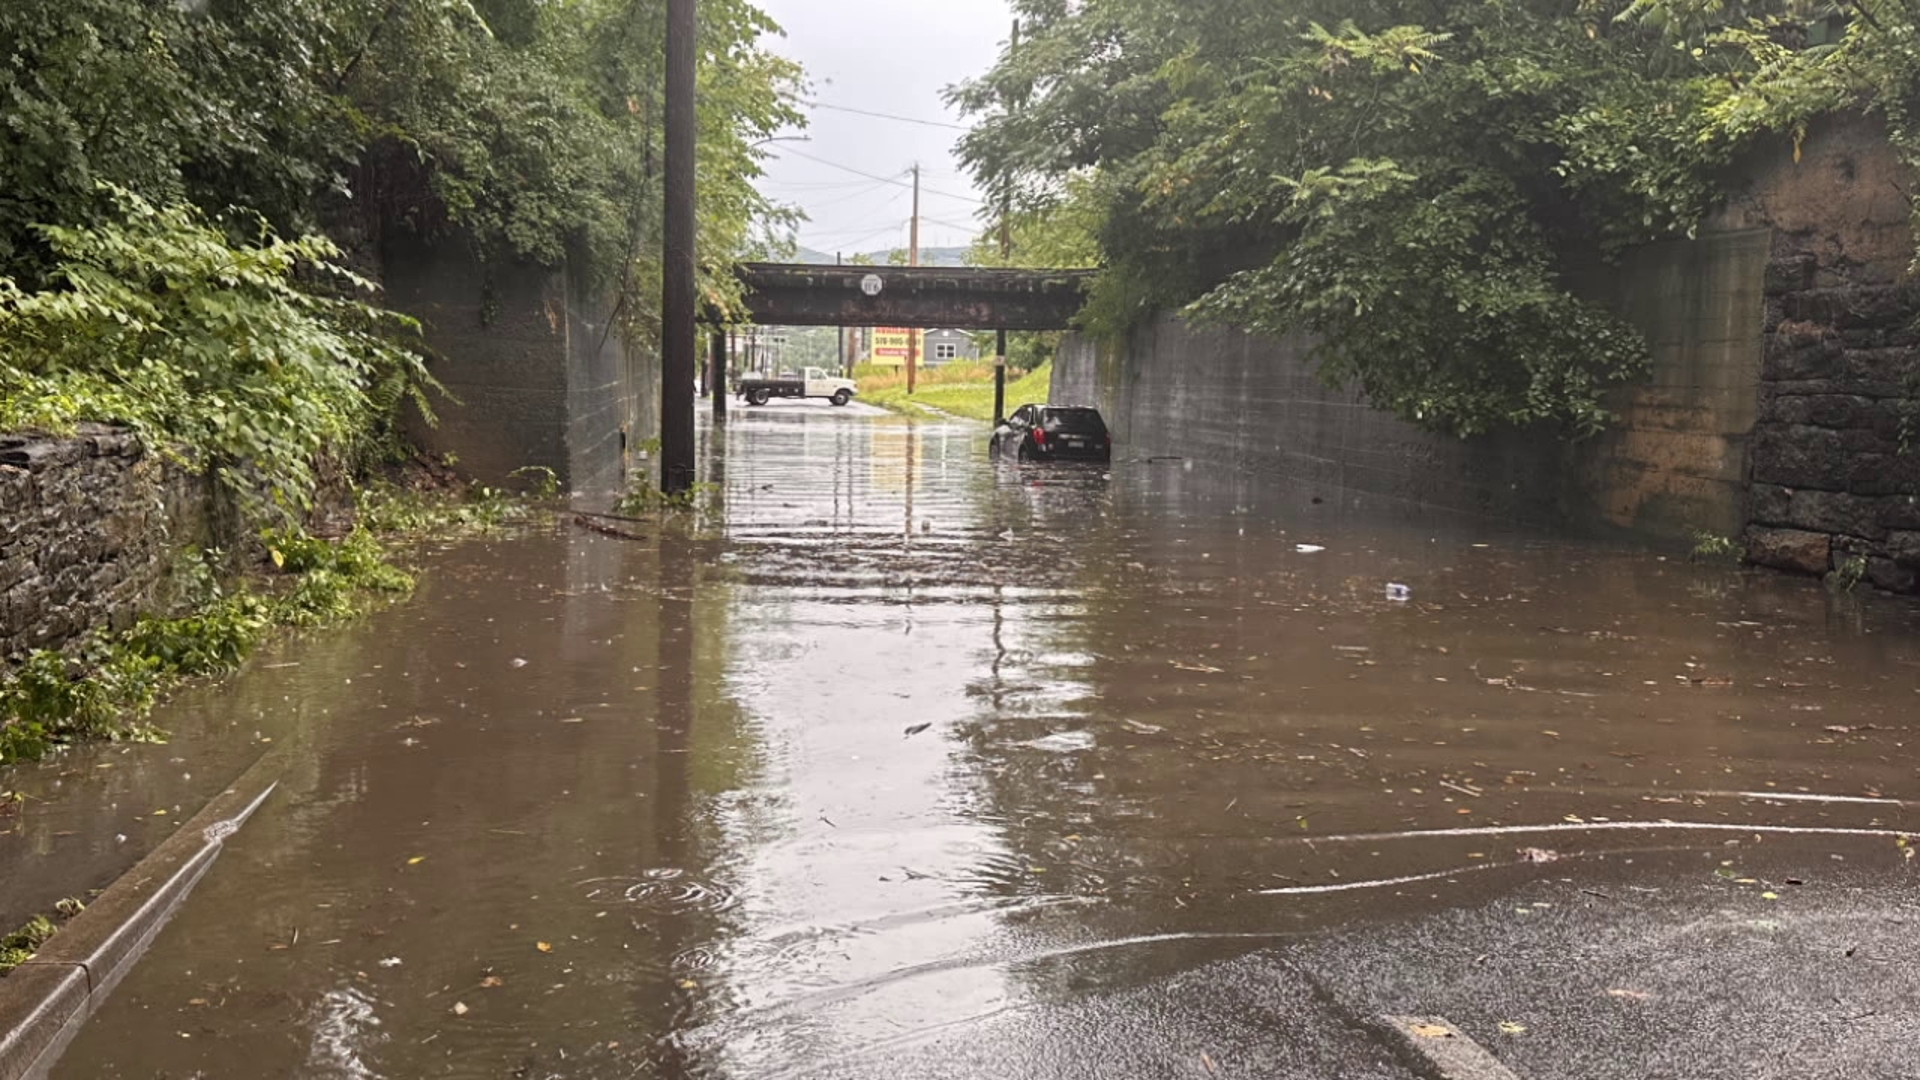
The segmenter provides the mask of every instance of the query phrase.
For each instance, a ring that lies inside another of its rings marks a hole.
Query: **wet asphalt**
[[[567,523],[422,548],[420,593],[347,629],[280,642],[235,679],[187,690],[161,716],[170,745],[87,748],[17,775],[29,809],[0,827],[0,903],[26,909],[129,863],[256,756],[279,754],[288,776],[63,1062],[59,1077],[1438,1076],[1382,1016],[1442,1016],[1519,1078],[1920,1077],[1913,1007],[1913,747],[1920,621],[1910,603],[1631,548],[1559,538],[1165,460],[1059,471],[988,465],[981,426],[780,402],[702,432],[709,510],[620,539]]]

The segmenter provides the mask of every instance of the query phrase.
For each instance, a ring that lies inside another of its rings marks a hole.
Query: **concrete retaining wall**
[[[1648,537],[1678,541],[1698,530],[1737,536],[1746,522],[1747,450],[1757,411],[1762,349],[1762,280],[1768,267],[1769,231],[1731,225],[1695,240],[1653,245],[1585,278],[1580,286],[1642,330],[1654,355],[1649,379],[1614,393],[1610,402],[1621,423],[1596,439],[1569,446],[1548,430],[1463,440],[1428,433],[1372,408],[1357,389],[1329,388],[1313,373],[1307,338],[1264,339],[1237,332],[1195,329],[1166,316],[1137,332],[1124,349],[1102,351],[1084,339],[1070,338],[1055,366],[1054,400],[1089,400],[1116,419],[1117,434],[1131,454],[1184,456],[1261,481],[1359,493],[1448,511],[1538,522],[1625,530]]]
[[[435,454],[452,454],[459,472],[488,484],[502,485],[515,470],[532,465],[551,468],[569,490],[594,492],[618,490],[641,443],[658,433],[657,366],[652,357],[629,354],[618,331],[608,332],[613,304],[564,270],[512,263],[481,263],[461,241],[391,244],[382,259],[387,304],[420,320],[436,359],[430,368],[456,400],[436,399],[437,426],[414,423],[410,432],[417,445]]]
[[[1427,433],[1372,408],[1359,391],[1330,389],[1317,379],[1306,360],[1308,342],[1299,336],[1273,340],[1235,331],[1197,328],[1164,316],[1138,330],[1123,350],[1103,350],[1084,338],[1069,336],[1056,359],[1051,397],[1055,403],[1091,403],[1102,409],[1125,456],[1179,458],[1239,476],[1244,504],[1342,496],[1373,496],[1432,509],[1545,522],[1557,519],[1557,457],[1538,453],[1542,441],[1517,434],[1465,441]]]
[[[90,426],[71,438],[0,435],[0,674],[32,649],[59,648],[94,628],[125,629],[140,615],[166,604],[166,586],[176,553],[185,545],[210,543],[214,519],[207,482],[164,464],[128,432]]]
[[[1563,505],[1569,519],[1577,525],[1610,527],[1657,539],[1683,540],[1697,530],[1728,537],[1738,535],[1746,522],[1747,456],[1757,411],[1761,356],[1762,283],[1768,259],[1769,231],[1730,224],[1705,229],[1697,240],[1657,243],[1628,254],[1616,265],[1584,277],[1577,286],[1619,314],[1643,334],[1653,358],[1648,378],[1609,396],[1620,423],[1591,441],[1561,450],[1568,467]]]

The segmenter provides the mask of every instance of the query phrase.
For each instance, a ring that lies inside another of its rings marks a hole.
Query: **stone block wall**
[[[0,435],[0,674],[34,649],[59,648],[94,628],[125,629],[142,613],[162,605],[175,554],[183,545],[208,542],[212,519],[206,483],[164,464],[128,432],[90,425],[73,436]]]
[[[1914,247],[1905,194],[1913,186],[1875,123],[1862,119],[1830,120],[1814,130],[1796,163],[1788,146],[1761,149],[1768,161],[1749,167],[1755,183],[1727,214],[1770,225],[1773,237],[1766,273],[1759,411],[1752,438],[1747,556],[1755,563],[1803,573],[1859,570],[1877,586],[1906,593],[1920,588],[1920,415],[1914,412],[1920,384],[1920,287],[1907,278]]]

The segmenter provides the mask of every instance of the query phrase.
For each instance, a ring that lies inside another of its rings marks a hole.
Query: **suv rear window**
[[[1045,409],[1045,426],[1051,431],[1074,433],[1105,434],[1106,428],[1098,411],[1091,408],[1050,408]]]

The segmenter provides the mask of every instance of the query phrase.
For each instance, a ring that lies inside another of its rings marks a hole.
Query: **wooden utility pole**
[[[661,490],[670,495],[690,491],[695,479],[694,378],[698,358],[695,265],[696,0],[667,0],[666,41],[664,202],[661,358],[662,365]]]
[[[1006,329],[1002,328],[996,332],[996,354],[994,408],[994,423],[997,427],[1005,418],[1005,399],[1008,345]],[[1000,244],[1003,263],[1010,266],[1011,244],[1010,225],[1012,178],[1010,174],[1002,177],[1003,184],[1000,229]],[[1020,21],[1014,20],[1009,47],[1009,58],[1018,47],[1020,36]],[[1007,107],[1010,112],[1014,104],[1009,100]]]
[[[913,198],[910,231],[909,266],[915,267],[919,265],[920,176],[920,166],[916,163],[913,167]],[[908,327],[907,331],[908,345],[906,362],[907,392],[910,396],[915,392],[916,378],[916,366],[919,336],[918,329]]]
[[[847,339],[846,328],[843,323],[838,329],[838,349],[837,362],[843,367],[846,377],[852,378],[851,365],[846,362],[847,352],[846,343]],[[844,259],[842,253],[836,253],[836,265],[844,265]]]
[[[716,424],[724,424],[727,416],[728,375],[729,362],[727,353],[728,331],[724,325],[715,323],[711,335],[711,370],[709,376],[713,398],[713,418]]]

